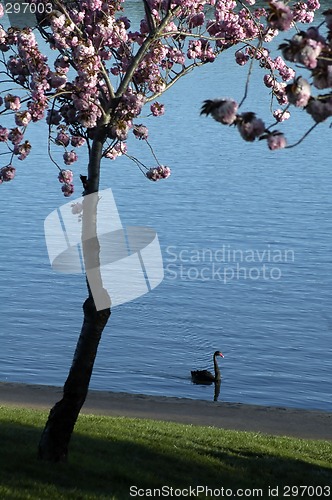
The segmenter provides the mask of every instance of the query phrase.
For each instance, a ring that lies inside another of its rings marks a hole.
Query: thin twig
[[[319,123],[315,123],[302,137],[301,139],[294,144],[285,147],[288,149],[295,147],[301,143],[314,129]]]
[[[146,175],[146,172],[141,168],[144,167],[147,171],[148,169],[148,167],[147,167],[141,162],[136,158],[132,156],[127,154],[128,153],[123,153],[123,154],[135,163],[143,174]]]
[[[159,166],[161,166],[161,165],[158,159],[155,154],[153,149],[149,142],[146,139],[145,141],[149,147],[154,158]]]

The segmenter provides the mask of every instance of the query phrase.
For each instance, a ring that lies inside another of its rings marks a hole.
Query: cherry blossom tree
[[[291,103],[308,107],[310,103],[303,94],[307,86],[301,79],[294,80],[294,72],[280,57],[272,61],[265,46],[282,30],[287,30],[296,23],[307,23],[313,20],[314,13],[320,6],[318,0],[295,2],[268,1],[265,8],[255,6],[255,0],[143,0],[145,15],[138,27],[132,27],[126,13],[126,0],[29,0],[30,8],[36,17],[36,25],[24,29],[0,27],[1,73],[6,90],[2,92],[0,113],[3,119],[0,131],[3,164],[0,171],[0,183],[5,184],[14,179],[17,165],[33,151],[33,145],[23,137],[32,123],[43,120],[48,128],[50,164],[54,164],[64,197],[70,197],[74,191],[74,166],[80,156],[80,148],[86,147],[88,152],[88,166],[80,176],[84,194],[82,221],[83,252],[86,269],[99,267],[99,250],[94,209],[97,205],[101,163],[107,169],[107,163],[124,154],[133,160],[148,180],[155,181],[169,177],[171,169],[158,161],[150,144],[149,132],[139,117],[143,108],[156,118],[166,111],[159,98],[181,78],[199,66],[211,63],[226,50],[241,44],[236,54],[236,63],[243,64],[250,60],[256,60],[270,71],[267,80],[280,104]],[[98,311],[87,279],[88,296],[83,305],[84,319],[72,365],[64,387],[62,399],[52,408],[39,444],[39,458],[52,461],[63,461],[67,459],[69,442],[78,416],[86,397],[100,338],[111,313],[111,300],[100,279],[99,292],[106,307]],[[246,141],[267,135],[270,148],[281,147],[282,140],[277,132],[270,132],[254,113],[237,113],[241,105],[231,100],[205,101],[202,112],[211,115],[219,122],[230,125],[235,124]],[[323,50],[331,41],[318,35],[304,35],[301,31],[297,39],[282,49],[285,58],[297,62],[301,56],[297,46],[317,44]],[[151,150],[153,164],[146,166],[127,151],[127,138],[130,133]],[[59,165],[54,159],[53,148],[63,148],[63,165]],[[322,86],[331,75],[328,69],[325,76],[317,73],[316,80]],[[43,53],[44,43],[53,51],[54,61],[50,61]],[[287,117],[287,109],[276,114],[278,122]],[[74,204],[73,211],[78,214],[82,209]],[[276,72],[285,83],[277,84]],[[92,250],[87,248],[87,241],[92,242]],[[314,56],[308,54],[307,59],[313,62]],[[317,105],[325,104],[321,98]],[[0,15],[4,13],[0,3]],[[311,104],[313,116],[315,106]]]

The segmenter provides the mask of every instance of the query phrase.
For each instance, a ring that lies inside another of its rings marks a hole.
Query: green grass
[[[0,407],[0,498],[29,500],[100,499],[158,498],[158,492],[145,492],[143,496],[130,496],[130,486],[145,489],[166,486],[178,489],[193,487],[200,485],[215,489],[225,487],[224,496],[202,494],[197,498],[226,498],[226,488],[232,489],[236,499],[236,489],[248,489],[251,498],[285,498],[284,486],[309,485],[317,487],[332,486],[332,441],[314,441],[268,436],[255,433],[228,431],[212,428],[125,418],[113,418],[85,415],[80,417],[71,444],[68,464],[52,464],[39,461],[36,452],[38,440],[47,416],[46,412]],[[330,498],[317,488],[315,495],[311,489],[302,495],[303,489],[291,498]],[[279,486],[279,496],[269,496],[268,488]],[[182,496],[177,495],[169,498],[185,498],[186,491]]]

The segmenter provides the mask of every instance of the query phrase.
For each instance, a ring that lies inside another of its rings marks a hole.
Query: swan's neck
[[[214,356],[213,360],[214,362],[215,379],[216,380],[220,380],[221,378],[221,376],[219,368],[217,361],[217,356]]]

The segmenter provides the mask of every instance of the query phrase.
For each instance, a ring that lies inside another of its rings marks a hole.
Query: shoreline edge
[[[251,405],[239,403],[219,402],[206,401],[172,397],[110,392],[106,391],[90,390],[81,413],[118,417],[125,417],[149,419],[176,422],[184,424],[210,426],[230,430],[258,432],[271,435],[313,439],[332,440],[332,413],[317,410]],[[0,406],[7,406],[49,410],[62,396],[62,387],[5,382],[0,382]]]

